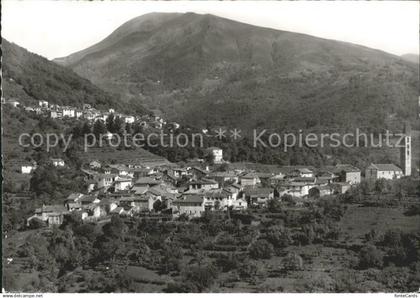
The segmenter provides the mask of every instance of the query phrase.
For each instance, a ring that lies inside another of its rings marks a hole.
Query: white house
[[[219,185],[218,185],[217,181],[216,181],[209,179],[203,178],[201,179],[196,181],[192,181],[188,183],[188,191],[194,191],[205,190],[209,190],[218,188]]]
[[[307,168],[298,168],[297,170],[299,174],[300,177],[309,178],[315,177],[314,176],[314,172]]]
[[[56,167],[64,167],[65,165],[65,163],[63,159],[59,158],[51,158],[51,160],[52,164]]]
[[[83,111],[78,109],[76,110],[75,111],[75,117],[77,118],[81,118],[83,115]]]
[[[123,177],[117,176],[114,183],[115,191],[119,191],[126,190],[130,188],[131,188],[132,184],[132,179],[129,177]]]
[[[111,186],[115,180],[115,179],[117,176],[118,175],[110,174],[98,174],[100,175],[96,175],[95,179],[97,182],[97,188],[107,188]]]
[[[20,105],[20,102],[16,100],[10,99],[12,100],[7,100],[6,103],[16,108],[17,107]]]
[[[43,107],[48,108],[49,102],[48,101],[40,100],[38,102],[40,107]]]
[[[232,206],[234,210],[243,210],[247,209],[247,201],[241,198],[234,200]]]
[[[260,183],[261,183],[260,179],[256,173],[251,173],[248,173],[240,177],[239,178],[239,179],[241,186],[254,186]]]
[[[310,182],[290,181],[281,185],[280,189],[279,190],[280,196],[284,195],[285,194],[291,195],[297,197],[303,197],[308,195],[309,194],[309,190],[315,186],[315,183]]]
[[[195,195],[193,196],[189,196],[184,199],[180,199],[172,202],[172,204],[176,210],[178,210],[179,214],[185,214],[191,217],[200,217],[205,211],[205,199],[201,196]]]
[[[63,115],[62,111],[56,110],[51,110],[50,113],[50,117],[54,119],[58,118],[62,118],[63,116]]]
[[[34,163],[25,163],[21,165],[21,173],[24,174],[29,174],[36,169],[36,164]]]
[[[209,153],[213,155],[214,159],[214,163],[218,164],[223,162],[223,150],[217,147],[209,147],[207,150]]]
[[[365,173],[365,178],[368,179],[374,180],[379,179],[385,179],[389,180],[394,179],[398,179],[402,177],[404,175],[402,169],[393,164],[371,164],[366,168]]]
[[[125,116],[124,118],[124,122],[126,123],[130,123],[130,124],[135,122],[135,117],[133,116]]]
[[[75,116],[75,108],[71,107],[63,107],[62,109],[63,117],[69,117],[74,118]]]
[[[103,136],[104,139],[108,141],[109,141],[110,139],[111,141],[114,136],[114,134],[108,131],[107,130],[107,134],[106,132]]]
[[[35,218],[36,218],[45,222],[50,226],[54,225],[58,225],[62,224],[64,216],[64,215],[68,213],[68,212],[67,208],[63,205],[44,205],[40,208],[37,208],[34,215],[27,219],[27,222],[29,226],[31,220]]]

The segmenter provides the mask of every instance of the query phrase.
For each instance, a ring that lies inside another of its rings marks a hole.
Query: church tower
[[[403,135],[404,134],[401,150],[401,155],[400,159],[401,167],[403,171],[405,176],[410,176],[411,174],[411,131],[410,124],[406,123],[404,127]]]

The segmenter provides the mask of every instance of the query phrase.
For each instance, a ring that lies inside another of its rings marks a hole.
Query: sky
[[[359,44],[398,55],[409,53],[419,54],[419,1],[244,1],[89,1],[7,0],[2,2],[2,36],[8,40],[49,59],[65,56],[88,47],[102,40],[123,23],[135,17],[152,12],[185,12],[208,13],[259,26],[307,34],[319,37],[344,41]]]

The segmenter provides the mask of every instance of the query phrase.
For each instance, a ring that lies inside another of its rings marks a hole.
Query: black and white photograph
[[[151,297],[151,293],[194,293],[220,294],[272,293],[292,297],[304,292],[318,297],[327,293],[414,298],[420,296],[420,115],[419,26],[420,1],[105,1],[2,0],[1,11],[2,296],[9,298],[37,298],[84,293],[89,297],[110,294]]]

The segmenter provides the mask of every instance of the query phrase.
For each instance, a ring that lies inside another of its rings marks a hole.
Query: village
[[[72,193],[59,205],[43,205],[36,209],[34,215],[27,219],[28,225],[36,218],[50,225],[62,225],[65,214],[76,213],[85,221],[89,222],[109,219],[112,215],[153,217],[159,220],[171,220],[183,216],[187,218],[201,217],[206,211],[243,211],[249,208],[266,208],[270,200],[286,200],[291,197],[297,206],[329,195],[342,194],[361,182],[361,170],[348,164],[339,164],[321,169],[306,166],[291,166],[283,167],[275,173],[238,170],[221,171],[216,169],[223,163],[223,151],[218,148],[208,148],[214,158],[214,166],[192,166],[180,167],[176,165],[167,165],[152,167],[139,164],[104,164],[94,159],[82,169],[88,187],[85,193]],[[406,174],[394,164],[373,164],[366,169],[365,176],[369,179],[399,179]],[[59,159],[51,159],[52,164],[57,167],[65,167],[64,161]]]
[[[86,120],[93,123],[99,120],[105,122],[111,114],[112,115],[121,119],[123,123],[130,124],[137,122],[144,128],[150,128],[161,129],[165,126],[171,126],[174,130],[180,127],[179,123],[173,122],[169,123],[159,116],[145,115],[138,116],[128,115],[116,112],[113,108],[106,111],[99,110],[88,104],[83,104],[83,106],[79,108],[71,106],[61,106],[56,104],[52,104],[44,100],[39,100],[37,105],[24,105],[17,98],[12,98],[5,100],[2,96],[2,104],[6,104],[16,108],[20,108],[28,112],[60,120],[67,119]]]
[[[62,204],[39,206],[27,221],[28,227],[35,219],[50,226],[62,224],[65,215],[71,213],[80,214],[81,220],[89,222],[107,220],[113,215],[128,216],[147,216],[162,220],[171,220],[183,216],[187,218],[201,217],[206,211],[243,211],[249,208],[266,208],[270,200],[282,201],[291,198],[297,206],[316,200],[322,197],[345,193],[364,179],[374,181],[380,179],[394,180],[411,175],[411,136],[407,132],[404,141],[405,146],[401,151],[401,168],[394,164],[372,164],[365,169],[363,176],[361,169],[349,164],[340,164],[318,168],[308,165],[280,167],[276,170],[263,172],[242,168],[228,169],[229,162],[223,161],[223,149],[215,147],[206,148],[207,154],[212,157],[210,162],[198,159],[185,164],[147,164],[143,162],[108,163],[92,159],[81,168],[87,187],[85,193],[73,193],[62,199]],[[83,119],[91,122],[104,121],[112,114],[123,119],[125,123],[139,122],[145,127],[161,129],[168,123],[162,118],[148,115],[136,116],[120,114],[111,109],[105,112],[97,110],[89,105],[84,105],[82,109],[51,104],[46,101],[39,101],[38,106],[22,106],[19,101],[11,99],[2,103],[56,119]],[[21,173],[29,175],[37,168],[36,162],[25,162],[20,169]],[[50,163],[55,167],[63,168],[67,166],[62,158],[50,158]],[[175,129],[181,125],[170,122],[171,127]]]

